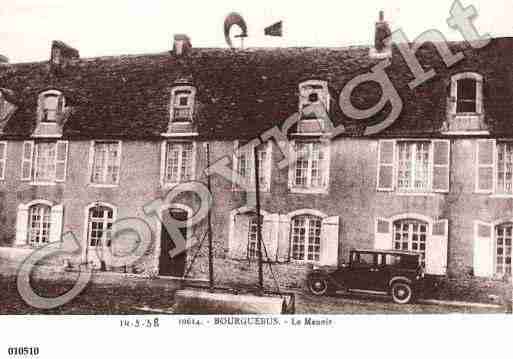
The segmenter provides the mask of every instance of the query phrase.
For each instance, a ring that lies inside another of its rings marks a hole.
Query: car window
[[[373,266],[375,262],[374,260],[375,256],[373,253],[357,253],[354,259],[353,265],[358,266]]]
[[[405,256],[389,254],[387,255],[386,256],[386,265],[390,266],[394,266],[404,268],[411,269],[415,269],[417,268],[419,263],[418,261],[418,257],[414,256]]]

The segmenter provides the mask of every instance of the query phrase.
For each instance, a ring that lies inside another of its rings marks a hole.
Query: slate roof
[[[0,67],[0,87],[14,91],[14,100],[19,107],[5,126],[3,137],[28,137],[35,126],[38,92],[55,87],[64,93],[73,110],[64,127],[64,137],[80,139],[117,137],[131,139],[156,138],[166,131],[169,119],[169,106],[170,92],[174,82],[187,77],[197,89],[197,101],[200,105],[195,117],[200,137],[220,140],[247,139],[257,136],[275,125],[279,125],[298,109],[298,83],[308,79],[320,79],[328,81],[335,104],[341,90],[353,77],[370,71],[380,60],[369,58],[369,47],[350,47],[346,48],[308,48],[252,49],[237,52],[227,49],[194,49],[186,56],[178,57],[168,52],[148,55],[104,57],[76,60],[58,72],[52,70],[48,62],[12,64]],[[399,119],[379,136],[423,137],[439,136],[446,113],[446,105],[451,75],[460,72],[478,72],[484,76],[484,105],[487,123],[493,136],[513,136],[512,120],[513,100],[513,38],[498,38],[482,49],[474,50],[466,42],[449,43],[452,51],[463,51],[466,58],[448,70],[431,43],[424,45],[417,53],[425,69],[434,68],[438,74],[435,78],[411,91],[407,84],[414,78],[397,49],[393,51],[392,65],[386,70],[403,100],[404,107]],[[364,108],[373,106],[380,97],[379,87],[371,82],[357,88],[352,99],[355,106]],[[363,124],[347,118],[333,105],[330,112],[334,126],[343,123],[349,130],[348,135],[359,135]],[[378,121],[387,115],[388,107],[381,114],[370,119],[369,124]]]

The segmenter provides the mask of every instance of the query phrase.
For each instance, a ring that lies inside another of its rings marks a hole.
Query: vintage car
[[[307,286],[311,293],[318,296],[332,294],[338,291],[390,295],[395,303],[406,304],[415,300],[422,290],[425,276],[422,264],[422,255],[417,252],[352,250],[350,254],[350,260],[348,264],[344,264],[336,269],[314,267],[307,277]]]

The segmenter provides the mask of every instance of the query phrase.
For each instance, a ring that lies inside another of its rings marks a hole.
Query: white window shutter
[[[377,218],[376,221],[375,237],[375,241],[374,246],[376,250],[389,250],[393,249],[392,232],[392,223],[390,220],[383,218]]]
[[[478,140],[477,143],[476,166],[476,193],[492,193],[494,188],[495,168],[495,150],[496,144],[495,140],[490,140]]]
[[[339,227],[340,220],[338,216],[334,216],[323,219],[321,229],[321,233],[320,264],[326,266],[338,266],[339,233]]]
[[[295,186],[295,177],[297,161],[296,151],[296,147],[295,142],[291,142],[290,145],[289,149],[288,168],[288,179],[289,189],[293,189]]]
[[[395,169],[394,165],[395,161],[395,140],[380,140],[378,146],[379,146],[378,153],[378,164],[377,187],[377,191],[389,192],[394,190],[394,179]]]
[[[33,163],[34,147],[34,141],[26,141],[23,144],[22,152],[22,157],[21,180],[24,181],[30,181],[32,178]]]
[[[57,141],[56,148],[55,166],[56,172],[55,178],[57,182],[65,182],[66,178],[67,167],[68,151],[68,141]]]
[[[433,160],[432,187],[434,192],[441,193],[448,193],[450,189],[450,150],[451,146],[449,140],[433,140]]]
[[[28,232],[29,210],[28,206],[23,204],[19,204],[17,212],[16,227],[16,232],[15,245],[26,245],[28,242]]]
[[[290,231],[290,221],[287,215],[279,215],[278,235],[277,242],[278,246],[277,251],[277,258],[279,262],[284,263],[290,261],[290,242],[291,238]]]
[[[322,169],[323,179],[323,187],[325,190],[329,190],[330,182],[330,173],[331,161],[330,157],[331,149],[330,142],[328,141],[323,141],[322,143],[321,150],[323,153]]]
[[[457,82],[455,78],[451,79],[450,99],[450,104],[451,114],[456,114],[457,108],[457,95],[458,97],[457,88]]]
[[[476,111],[478,114],[482,114],[483,112],[483,81],[481,80],[477,80],[476,83]]]
[[[479,221],[474,221],[474,251],[473,255],[474,265],[474,275],[480,277],[492,277],[494,273],[494,247],[493,224]]]
[[[278,241],[279,223],[279,214],[272,214],[265,217],[264,219],[262,231],[263,242],[265,246],[265,251],[263,246],[262,251],[263,259],[267,261],[276,262],[277,260]],[[265,255],[267,251],[267,256]]]
[[[61,204],[52,206],[51,211],[50,237],[49,240],[52,243],[61,241],[63,224],[63,206],[64,205]]]
[[[167,143],[166,141],[163,141],[161,145],[161,159],[160,163],[161,165],[160,172],[161,184],[164,184],[166,181],[166,171]]]
[[[448,220],[440,220],[433,223],[431,236],[427,238],[426,249],[426,273],[433,275],[446,275],[447,271],[448,255]]]
[[[239,214],[233,217],[233,223],[231,223],[232,227],[231,234],[231,239],[229,243],[229,254],[231,258],[238,259],[246,259],[247,257],[248,240],[249,226],[249,215]]]

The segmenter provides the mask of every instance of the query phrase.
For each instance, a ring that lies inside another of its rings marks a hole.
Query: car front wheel
[[[328,282],[325,278],[319,277],[313,277],[308,280],[308,288],[311,293],[317,296],[322,296],[328,293],[329,286]]]
[[[402,304],[407,304],[411,302],[413,298],[413,291],[411,287],[408,283],[401,282],[397,282],[392,285],[391,290],[392,297],[395,303]]]

